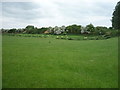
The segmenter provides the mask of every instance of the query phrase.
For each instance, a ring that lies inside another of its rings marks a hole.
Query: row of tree
[[[14,29],[6,29],[8,30],[4,29],[0,30],[3,32],[1,33],[22,33],[25,34],[23,33],[30,34],[40,34],[45,32],[43,31],[45,31],[49,28],[43,28],[45,27],[39,28],[35,27],[31,25],[27,25],[29,26],[26,26],[26,28],[20,29],[12,28]]]
[[[22,29],[14,29],[16,28],[8,30],[2,29],[2,33],[21,33],[25,34],[23,33],[28,34],[80,34],[95,35],[100,35],[109,34],[113,36],[119,35],[118,34],[118,30],[114,29],[111,27],[107,28],[107,27],[98,26],[96,27],[92,24],[87,25],[84,27],[80,25],[72,24],[74,25],[65,26],[67,27],[63,26],[59,27],[58,26],[52,27],[46,27],[38,28],[31,25],[29,25]]]

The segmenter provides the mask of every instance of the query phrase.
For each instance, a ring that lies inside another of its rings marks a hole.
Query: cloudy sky
[[[2,22],[2,26],[0,26],[0,28],[23,28],[27,26],[28,25],[33,25],[36,27],[41,27],[56,26],[60,26],[65,25],[65,26],[69,25],[76,24],[84,26],[89,24],[91,23],[95,26],[105,26],[109,27],[111,26],[111,22],[110,20],[112,16],[112,14],[116,5],[119,0],[27,0],[23,2],[22,2],[19,0],[3,0],[0,4],[2,4],[2,8],[1,10],[2,14],[0,14],[0,19]]]

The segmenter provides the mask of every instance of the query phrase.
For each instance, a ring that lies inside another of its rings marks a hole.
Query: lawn
[[[118,86],[118,39],[116,38],[112,38],[104,40],[66,40],[51,38],[45,38],[27,37],[7,36],[3,36],[3,49],[2,53],[3,59],[3,78],[2,80],[3,88],[117,88]]]
[[[0,89],[2,89],[2,42],[1,44],[2,40],[2,36],[0,32]]]

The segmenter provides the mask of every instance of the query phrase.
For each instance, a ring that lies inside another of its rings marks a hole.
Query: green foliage
[[[47,29],[48,31],[48,28],[42,27],[43,28],[39,28],[29,25],[25,28],[25,33],[30,34],[39,34],[44,33]]]
[[[81,25],[79,25],[73,24],[75,25],[70,25],[66,27],[66,31],[67,29],[68,31],[67,30],[68,34],[80,34],[81,30]]]
[[[120,29],[120,0],[115,7],[115,9],[113,13],[112,21],[112,25],[114,29]]]
[[[43,33],[47,30],[49,29],[47,28],[43,27],[40,29],[40,33]]]
[[[110,31],[109,29],[110,36],[112,36],[113,37],[118,36],[120,31],[112,29]]]
[[[42,33],[40,28],[38,29],[37,30],[37,34],[41,34]]]
[[[12,29],[11,29],[7,32],[10,33],[15,33],[16,31],[16,29],[14,28]]]
[[[107,27],[100,26],[96,26],[98,27],[95,27],[95,33],[94,31],[95,35],[103,35],[107,32],[105,31],[108,31]]]
[[[30,25],[28,25],[28,27],[27,25],[25,29],[26,33],[30,34],[34,33],[34,26]]]
[[[116,36],[114,35],[118,36],[119,31],[118,33],[117,30],[112,28],[112,27],[107,28],[107,27],[100,26],[94,27],[92,24],[86,25],[87,26],[83,28],[81,25],[72,24],[74,25],[70,25],[66,27],[64,25],[65,30],[64,28],[64,30],[62,29],[63,25],[62,27],[59,27],[59,29],[55,29],[62,33],[59,34],[63,35],[72,34],[79,34],[83,35],[81,34],[90,35],[103,35],[107,33],[110,33],[112,37],[113,36]],[[46,27],[38,28],[31,25],[29,25],[24,29],[25,28],[21,29],[11,29],[9,30],[1,29],[2,33],[13,33],[20,34],[18,33],[31,34],[46,34],[44,33],[49,34],[55,34],[54,28],[50,27]],[[112,31],[113,30],[115,31]]]
[[[92,33],[96,30],[95,29],[93,25],[91,24],[87,25],[86,26],[86,30]]]

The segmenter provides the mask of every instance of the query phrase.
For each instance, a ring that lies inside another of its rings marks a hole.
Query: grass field
[[[2,36],[0,32],[0,89],[2,89],[2,42],[1,44],[2,40]]]
[[[3,36],[3,83],[3,88],[114,88],[118,87],[118,39],[116,38],[112,38],[105,40],[84,40],[80,41],[72,40],[62,40],[51,38],[43,38],[25,37],[7,36]]]

